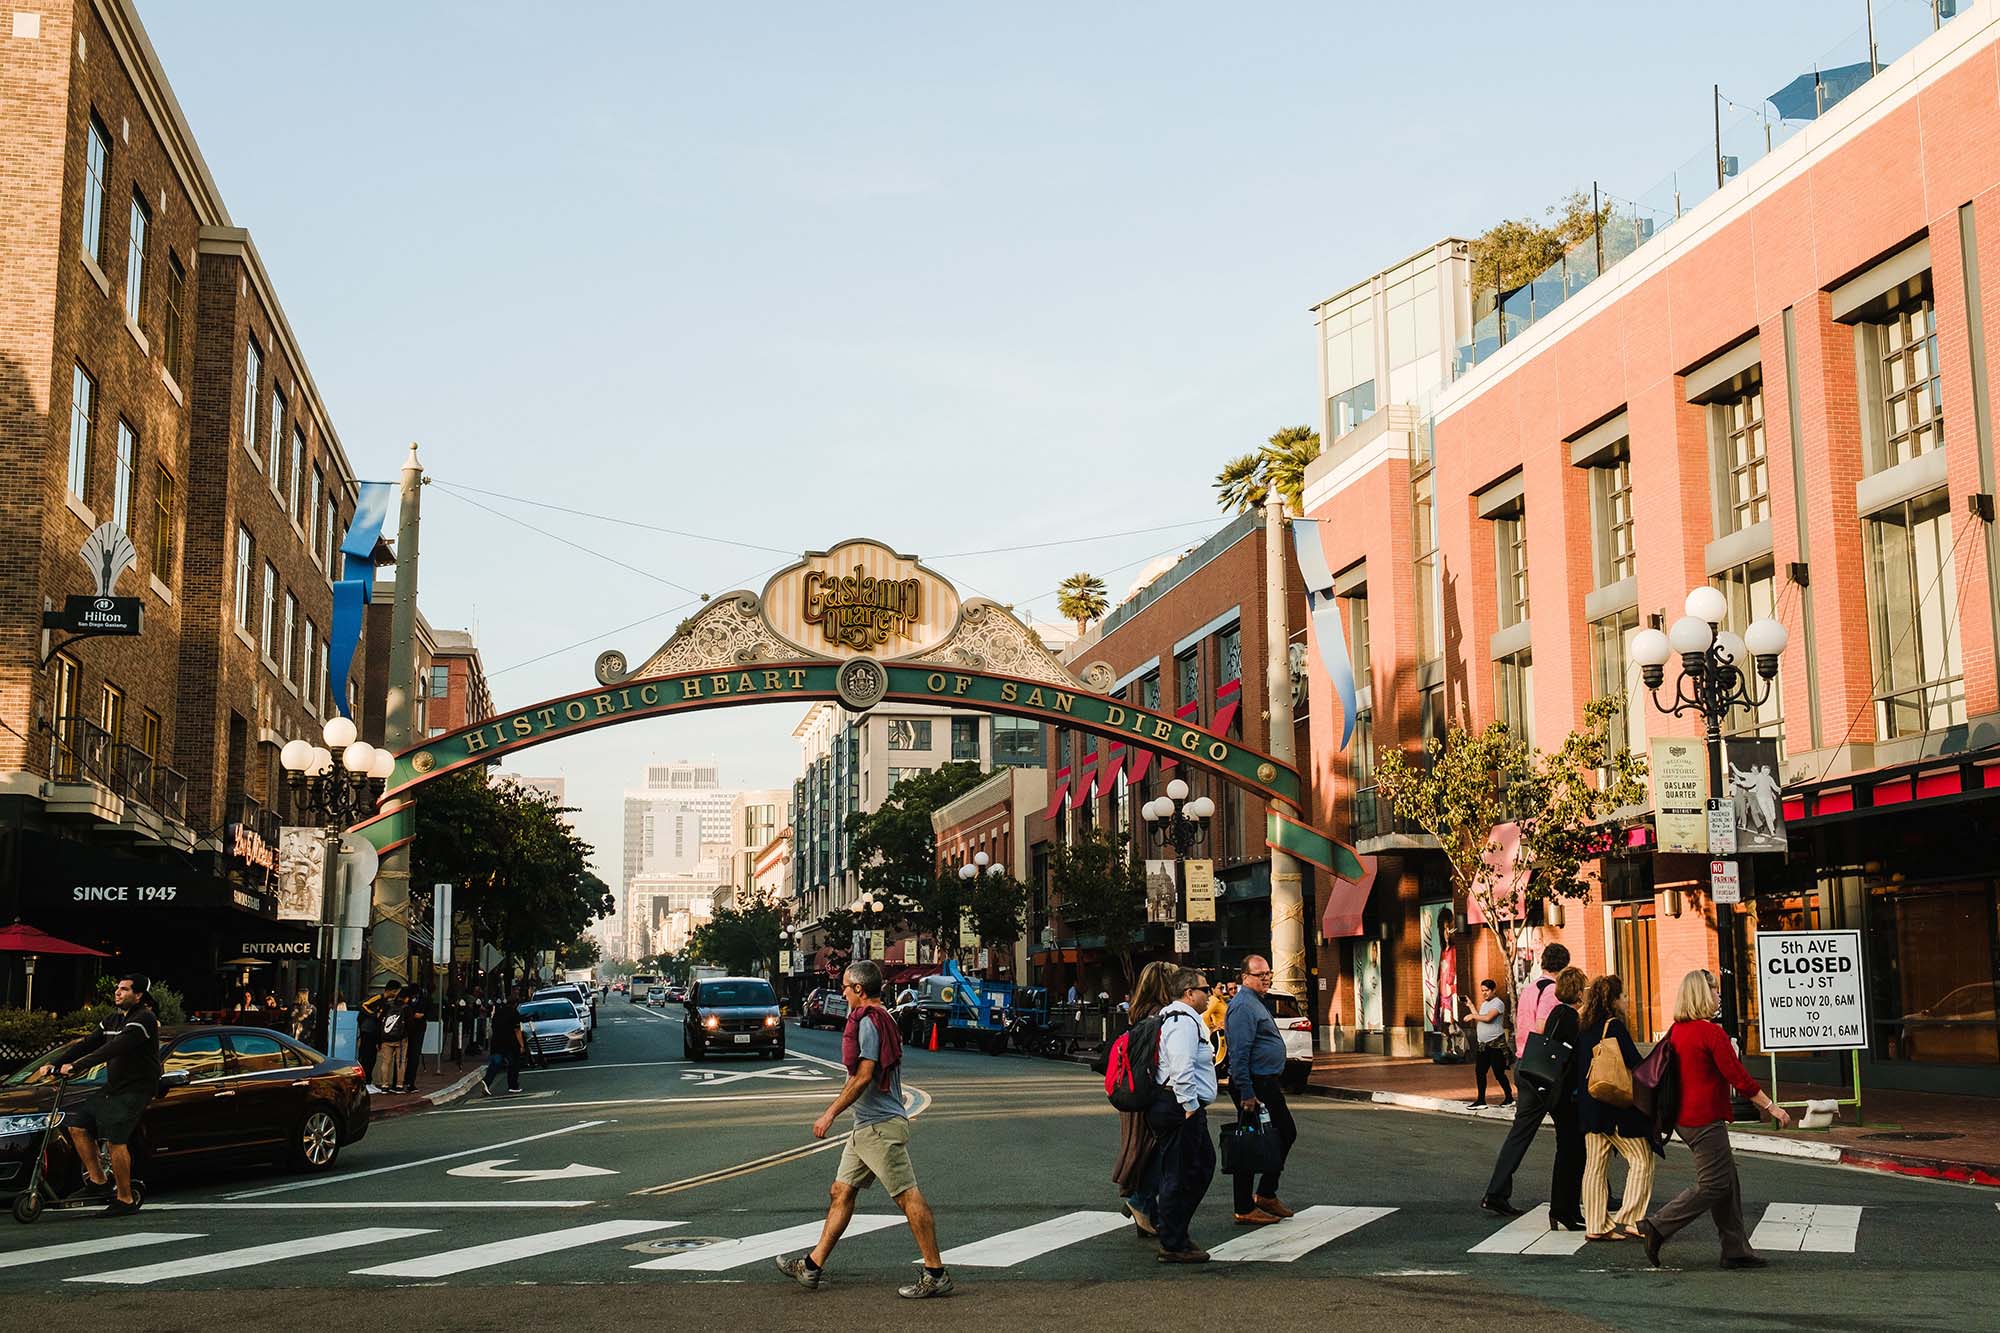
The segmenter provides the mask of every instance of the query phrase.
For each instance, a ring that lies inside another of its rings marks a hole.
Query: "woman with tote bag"
[[[1605,974],[1590,982],[1581,1014],[1578,1059],[1586,1069],[1577,1092],[1578,1121],[1585,1138],[1585,1164],[1582,1182],[1582,1202],[1588,1241],[1642,1239],[1637,1227],[1650,1203],[1656,1154],[1664,1155],[1647,1116],[1633,1108],[1631,1071],[1641,1058],[1622,1013],[1623,982],[1616,974]],[[1609,1162],[1614,1152],[1627,1163],[1622,1206],[1615,1218],[1609,1215]]]

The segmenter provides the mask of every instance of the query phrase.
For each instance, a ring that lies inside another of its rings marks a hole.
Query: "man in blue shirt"
[[[1285,1045],[1265,998],[1271,987],[1272,969],[1268,959],[1252,954],[1246,961],[1239,990],[1229,1004],[1224,1026],[1231,1095],[1244,1119],[1254,1121],[1261,1110],[1268,1111],[1272,1128],[1279,1134],[1282,1150],[1278,1168],[1255,1178],[1249,1173],[1234,1175],[1234,1222],[1246,1226],[1268,1225],[1292,1216],[1294,1211],[1276,1197],[1282,1168],[1298,1133],[1287,1104],[1281,1078],[1285,1063]]]

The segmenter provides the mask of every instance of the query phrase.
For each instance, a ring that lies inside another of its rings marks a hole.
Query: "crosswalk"
[[[739,1270],[812,1247],[823,1221],[816,1215],[745,1235],[692,1236],[684,1219],[619,1218],[571,1224],[438,1249],[439,1228],[411,1226],[344,1227],[239,1246],[202,1247],[211,1238],[201,1231],[144,1229],[0,1250],[0,1267],[9,1279],[42,1267],[50,1280],[85,1285],[146,1286],[307,1262],[316,1280],[328,1274],[323,1255],[353,1256],[335,1270],[351,1278],[431,1281],[496,1270],[518,1273],[539,1261],[594,1249],[606,1280],[628,1271],[661,1274],[712,1274]],[[1212,1260],[1223,1263],[1295,1263],[1365,1233],[1378,1238],[1369,1246],[1437,1250],[1436,1216],[1399,1206],[1315,1205],[1278,1224],[1219,1238],[1207,1227]],[[953,1268],[997,1271],[1030,1268],[1037,1262],[1081,1246],[1091,1263],[1147,1260],[1151,1247],[1110,1242],[1114,1232],[1130,1238],[1132,1225],[1116,1211],[1084,1210],[1061,1213],[947,1247],[943,1260]],[[1868,1233],[1892,1240],[1891,1208],[1773,1201],[1757,1217],[1751,1242],[1759,1252],[1852,1255]],[[1549,1229],[1547,1205],[1540,1205],[1492,1231],[1463,1252],[1487,1262],[1574,1257],[1584,1247],[1583,1233]],[[842,1243],[843,1266],[904,1261],[909,1243],[899,1213],[856,1213]],[[669,1252],[635,1260],[626,1248],[647,1251],[642,1239],[658,1239]],[[900,1234],[872,1244],[863,1238],[892,1229]],[[1401,1212],[1412,1221],[1389,1222]]]

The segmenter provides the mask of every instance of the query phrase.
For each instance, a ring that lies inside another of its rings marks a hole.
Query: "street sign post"
[[[1707,817],[1709,848],[1710,856],[1721,857],[1733,856],[1737,850],[1735,808],[1733,799],[1711,797],[1707,803]]]
[[[1718,859],[1710,861],[1711,881],[1711,895],[1714,902],[1720,905],[1733,905],[1741,902],[1741,889],[1740,868],[1734,859]]]
[[[1174,933],[1174,951],[1180,955],[1185,955],[1190,951],[1191,943],[1189,923],[1180,922],[1175,924]]]

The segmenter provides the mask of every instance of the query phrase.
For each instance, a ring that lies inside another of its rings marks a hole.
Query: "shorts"
[[[99,1091],[74,1110],[65,1113],[65,1125],[83,1128],[98,1140],[113,1145],[128,1145],[136,1133],[150,1098],[144,1095],[126,1093],[117,1095]]]
[[[917,1182],[907,1147],[910,1127],[908,1119],[898,1118],[857,1126],[850,1136],[840,1159],[836,1180],[860,1191],[879,1179],[892,1199],[917,1186]]]

